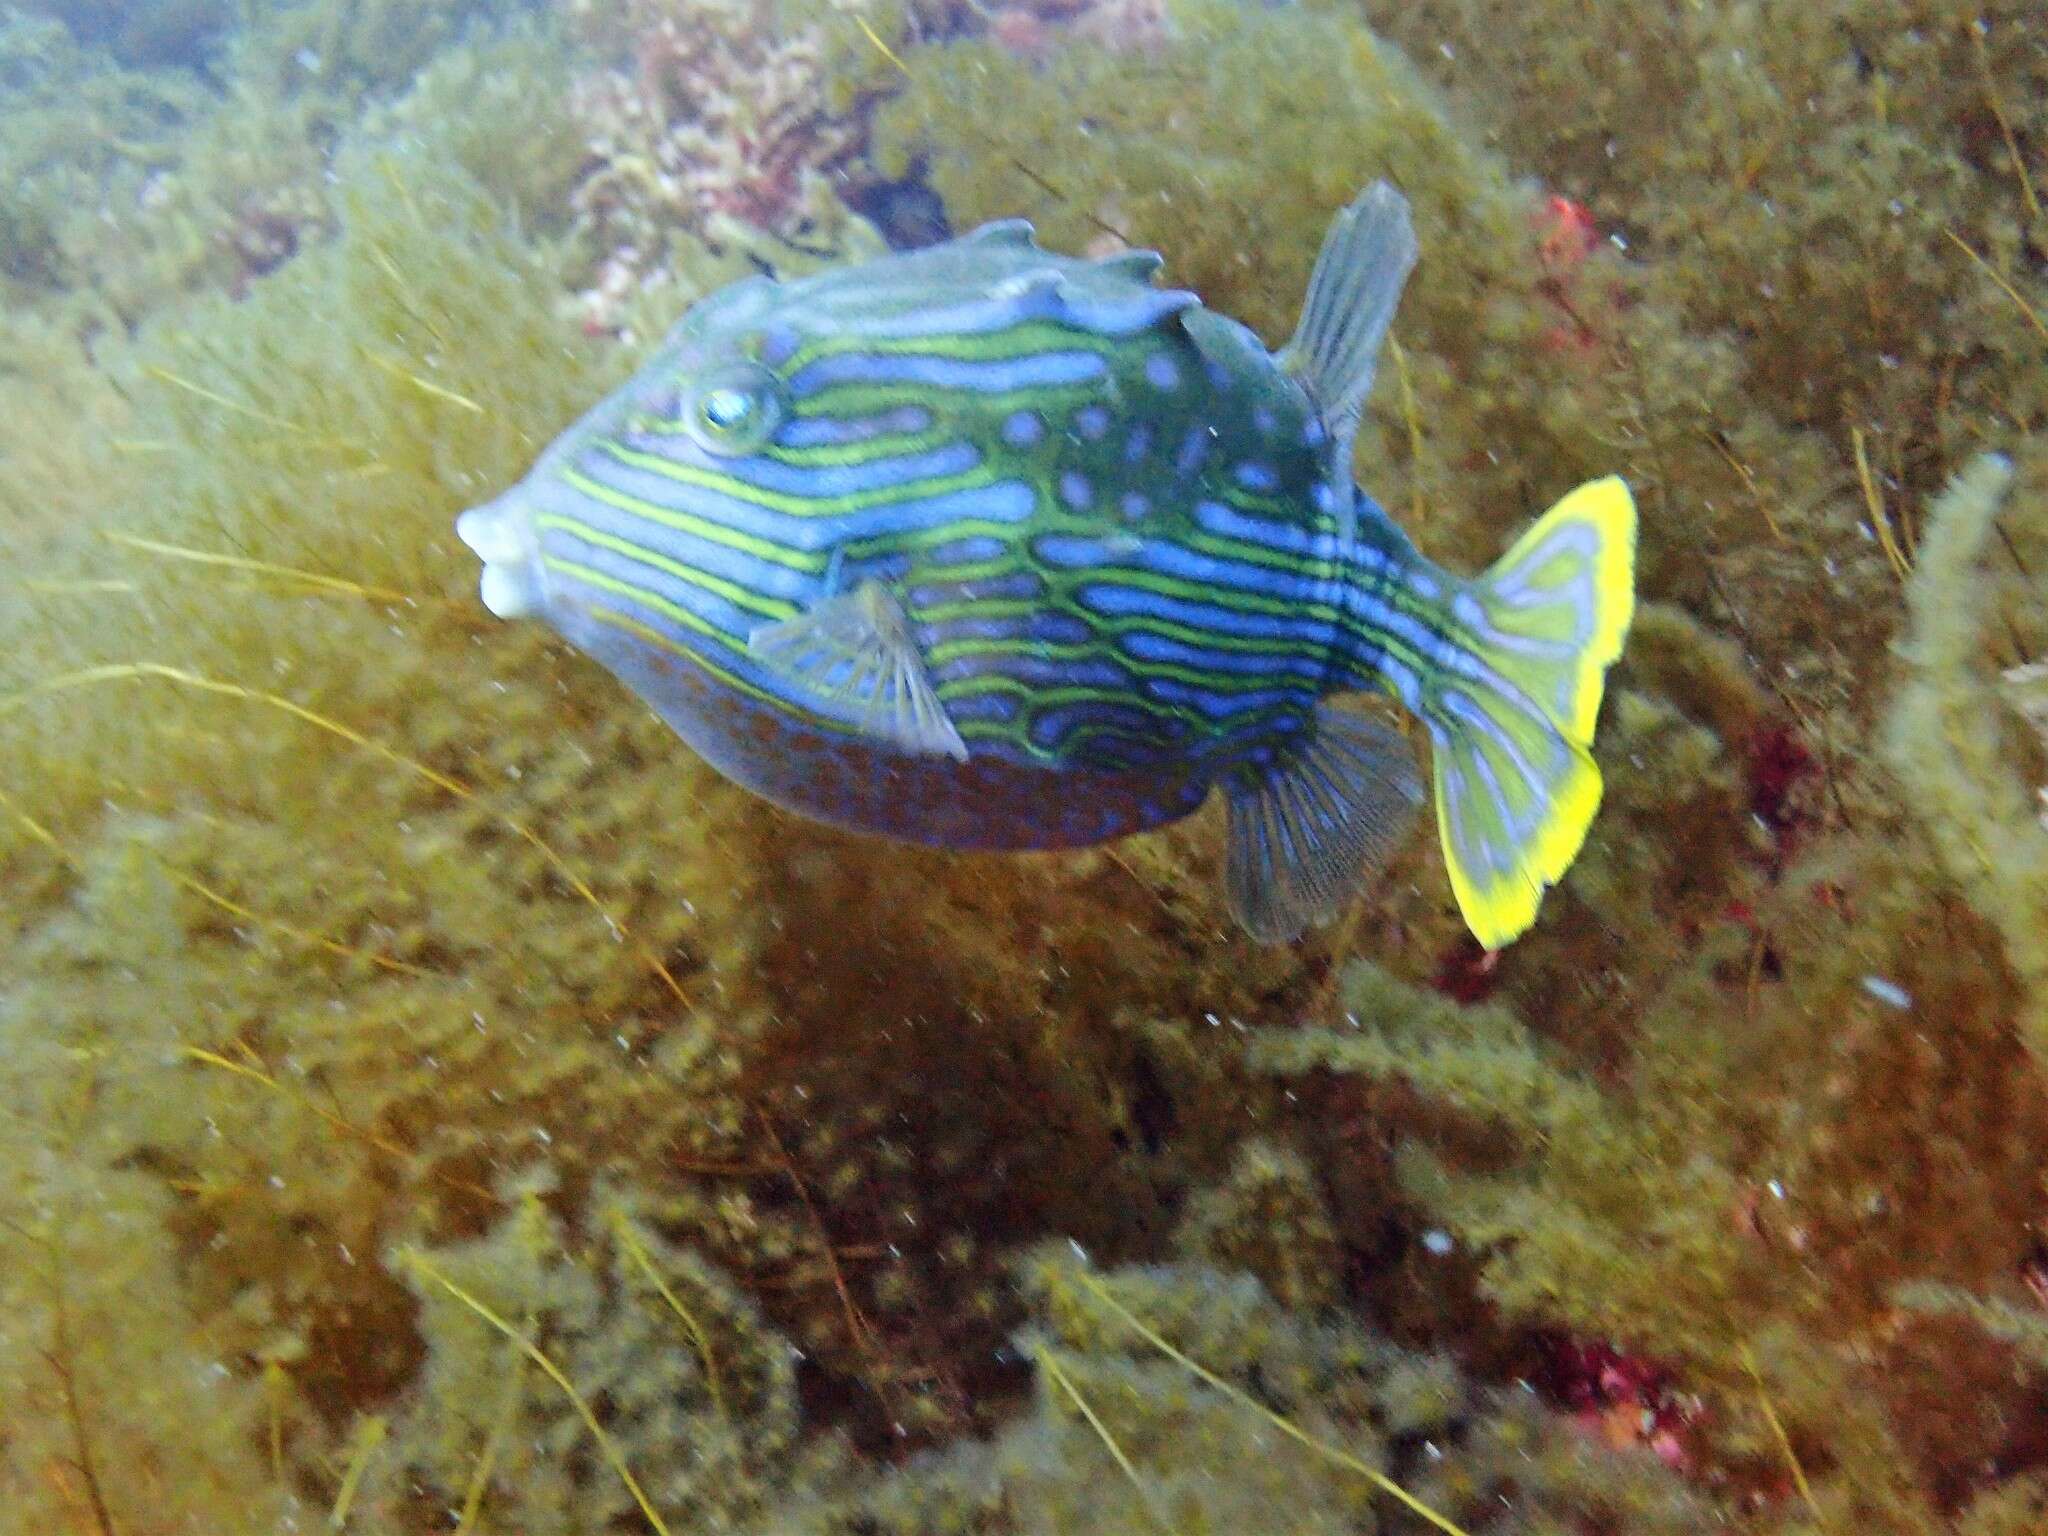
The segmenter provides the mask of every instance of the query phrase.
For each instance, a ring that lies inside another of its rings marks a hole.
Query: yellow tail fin
[[[1448,672],[1427,690],[1422,708],[1434,741],[1434,774],[1442,844],[1453,889],[1471,932],[1488,949],[1503,946],[1531,926],[1544,889],[1559,879],[1577,855],[1601,797],[1601,776],[1589,752],[1607,668],[1618,656],[1633,613],[1635,508],[1622,480],[1609,476],[1573,490],[1532,526],[1482,578],[1461,585],[1447,606],[1456,645],[1470,664]]]

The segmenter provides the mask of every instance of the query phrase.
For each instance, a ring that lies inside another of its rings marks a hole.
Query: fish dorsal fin
[[[983,224],[959,238],[961,244],[1027,248],[1033,246],[1034,228],[1028,219],[1012,218]]]
[[[1387,182],[1377,182],[1339,214],[1326,237],[1312,274],[1297,331],[1277,356],[1282,367],[1302,384],[1317,406],[1332,437],[1336,464],[1348,471],[1351,443],[1373,381],[1377,358],[1418,250],[1406,199]]]
[[[1022,315],[1041,316],[1056,314],[1064,305],[1067,294],[1067,277],[1054,266],[1029,270],[1004,279],[994,287],[993,297],[1013,301]]]
[[[1412,754],[1402,738],[1369,718],[1325,705],[1320,708],[1306,739],[1271,762],[1248,770],[1226,785],[1229,813],[1225,892],[1234,914],[1254,938],[1281,943],[1339,914],[1374,871],[1393,852],[1424,797]]]
[[[940,703],[900,602],[881,582],[868,581],[853,590],[828,597],[800,615],[756,630],[749,638],[749,651],[769,668],[793,680],[837,714],[850,715],[862,734],[905,751],[967,760],[967,748]]]
[[[1182,329],[1201,356],[1234,377],[1258,377],[1270,366],[1269,355],[1255,333],[1239,322],[1204,307],[1190,307],[1181,314]]]
[[[1094,263],[1095,270],[1110,275],[1125,277],[1141,282],[1148,282],[1164,265],[1163,257],[1157,252],[1147,249],[1131,249],[1102,258]]]
[[[1129,335],[1154,327],[1173,315],[1193,311],[1200,301],[1187,290],[1155,288],[1147,281],[1130,282],[1119,269],[1070,264],[1030,268],[999,280],[991,290],[991,297],[1008,306],[1010,315],[1019,320],[1042,320],[1076,327],[1101,335]]]

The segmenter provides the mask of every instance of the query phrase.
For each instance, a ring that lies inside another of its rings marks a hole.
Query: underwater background
[[[1092,1532],[2035,1533],[2048,1529],[2048,146],[2048,16],[2026,3],[1465,0],[52,0],[0,8],[0,1531],[65,1533],[710,1531],[782,1536]],[[1434,840],[1418,834],[1349,917],[1289,947],[1239,933],[1216,881],[1222,813],[1071,855],[953,855],[824,830],[730,786],[590,661],[484,611],[452,517],[510,484],[697,296],[759,269],[790,275],[1019,215],[1056,251],[1161,250],[1170,280],[1281,341],[1332,213],[1381,176],[1406,192],[1422,249],[1359,442],[1359,479],[1430,556],[1475,571],[1569,486],[1619,472],[1640,505],[1639,611],[1595,745],[1608,792],[1584,851],[1528,936],[1491,958],[1466,939]]]

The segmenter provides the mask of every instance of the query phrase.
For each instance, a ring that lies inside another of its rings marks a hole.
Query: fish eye
[[[700,410],[706,424],[720,431],[732,431],[742,426],[755,407],[753,399],[742,391],[729,387],[721,387],[704,395],[700,403]]]
[[[716,454],[733,455],[748,453],[759,447],[777,427],[783,410],[775,376],[755,363],[739,363],[713,371],[692,389],[684,402],[683,424],[700,445]]]

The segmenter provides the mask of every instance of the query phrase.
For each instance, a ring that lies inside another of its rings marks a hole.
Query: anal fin
[[[1368,718],[1323,705],[1308,738],[1272,764],[1248,770],[1227,785],[1229,811],[1226,892],[1233,913],[1254,938],[1282,943],[1338,914],[1397,845],[1423,800],[1423,786],[1411,752],[1400,736]]]
[[[749,650],[766,665],[789,678],[836,713],[851,715],[861,732],[906,751],[968,759],[968,749],[940,703],[900,602],[880,582],[868,581],[853,590],[829,597],[798,616],[757,629],[749,638]]]

